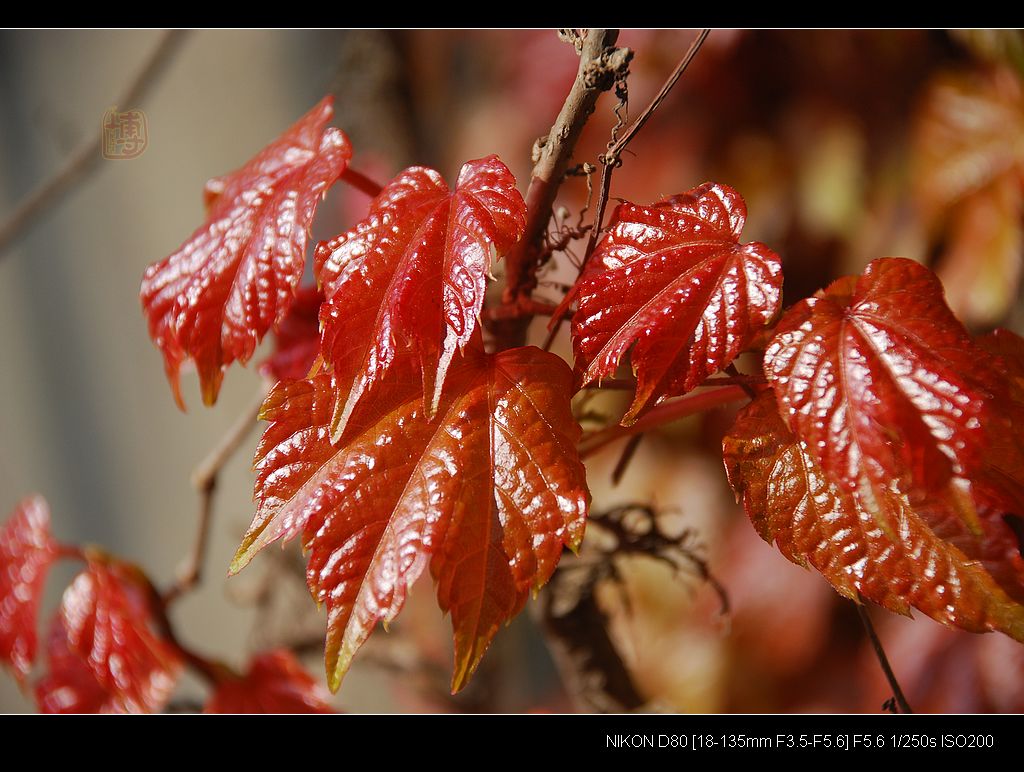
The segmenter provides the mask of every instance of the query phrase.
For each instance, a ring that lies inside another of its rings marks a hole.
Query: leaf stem
[[[342,180],[372,198],[377,197],[383,189],[381,185],[362,173],[350,167],[346,167],[340,178]]]
[[[871,642],[875,654],[892,690],[894,699],[901,712],[907,714],[912,714],[913,712],[890,665],[889,661],[868,613],[863,597],[858,593],[859,601],[855,603],[859,617]]]
[[[694,394],[669,402],[657,406],[630,426],[612,425],[583,437],[578,446],[580,457],[584,458],[593,454],[610,443],[621,438],[640,434],[658,426],[742,399],[747,396],[743,388],[739,386],[729,385]]]

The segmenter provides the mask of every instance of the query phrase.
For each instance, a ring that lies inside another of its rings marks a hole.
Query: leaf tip
[[[227,576],[229,578],[233,577],[248,565],[252,558],[251,544],[242,543],[231,562],[228,569]]]

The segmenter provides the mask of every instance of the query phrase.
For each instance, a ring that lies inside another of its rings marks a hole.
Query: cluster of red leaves
[[[337,689],[354,653],[379,621],[390,622],[401,609],[409,586],[428,565],[437,585],[438,603],[451,614],[455,635],[454,689],[463,686],[496,632],[550,576],[564,547],[575,548],[581,540],[588,499],[584,470],[575,453],[580,430],[571,413],[572,374],[562,360],[531,346],[488,355],[483,348],[478,321],[492,264],[522,237],[527,210],[510,171],[494,156],[465,163],[453,190],[435,170],[415,166],[402,172],[373,199],[366,217],[346,232],[316,247],[314,269],[319,288],[295,292],[314,204],[348,161],[348,143],[337,130],[323,128],[331,112],[326,100],[242,169],[206,188],[222,190],[206,223],[179,251],[148,269],[141,292],[153,339],[163,351],[174,384],[182,358],[195,360],[207,403],[214,399],[224,366],[251,356],[255,344],[269,329],[277,329],[279,347],[263,369],[281,381],[268,397],[261,416],[270,422],[257,453],[256,516],[231,568],[237,572],[267,543],[300,535],[309,555],[308,584],[315,598],[328,606],[327,670],[331,689]],[[266,239],[271,231],[290,238]],[[301,203],[282,211],[283,201]]]
[[[1024,450],[1012,429],[1022,410],[1021,340],[1005,332],[974,341],[946,305],[940,283],[929,270],[909,260],[884,259],[793,306],[773,328],[781,309],[781,260],[763,243],[740,244],[747,208],[737,191],[712,182],[648,206],[620,204],[566,303],[579,305],[572,322],[575,378],[561,359],[531,346],[487,353],[478,323],[491,266],[523,236],[526,210],[510,171],[494,156],[465,163],[453,190],[435,170],[415,166],[402,172],[374,197],[365,218],[315,249],[316,287],[295,292],[315,203],[346,166],[349,142],[336,129],[324,128],[331,111],[327,100],[238,172],[207,185],[210,219],[180,250],[147,270],[142,295],[153,339],[163,351],[174,385],[182,359],[196,361],[206,402],[212,402],[227,364],[248,359],[267,330],[277,330],[279,347],[263,371],[279,379],[260,416],[269,422],[255,456],[257,512],[230,569],[236,573],[265,545],[299,536],[308,555],[307,583],[315,600],[328,606],[326,665],[330,688],[337,689],[355,653],[379,622],[387,624],[401,611],[410,586],[429,565],[440,607],[451,614],[455,643],[454,690],[465,685],[498,629],[549,579],[564,548],[576,549],[582,537],[589,496],[570,399],[577,389],[613,376],[627,353],[638,385],[624,427],[664,400],[691,392],[748,350],[763,350],[767,385],[741,414],[724,444],[728,477],[760,534],[795,562],[816,567],[841,594],[906,613],[911,606],[968,631],[998,630],[1024,640],[1024,560],[1009,520],[1024,510]]]
[[[0,658],[24,688],[36,658],[39,608],[49,567],[61,556],[81,558],[87,564],[65,590],[47,636],[44,674],[35,681],[34,694],[41,713],[150,713],[164,708],[189,657],[162,623],[158,597],[149,579],[134,566],[95,550],[63,547],[52,539],[48,504],[39,496],[23,500],[0,532]],[[288,652],[269,652],[256,657],[247,674],[240,677],[218,663],[207,668],[207,676],[215,680],[215,688],[205,708],[207,712],[329,712],[326,696]]]

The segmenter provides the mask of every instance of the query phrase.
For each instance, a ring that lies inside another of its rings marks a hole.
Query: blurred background
[[[206,180],[239,167],[327,93],[335,94],[336,119],[355,146],[353,167],[382,182],[412,163],[435,166],[451,181],[464,161],[497,152],[527,190],[533,141],[547,132],[575,75],[578,58],[553,30],[431,31],[192,31],[179,35],[135,104],[116,104],[165,35],[162,31],[0,31],[0,223],[84,146],[97,141],[106,110],[141,109],[147,119],[147,145],[137,158],[92,161],[80,180],[0,252],[0,512],[34,491],[47,497],[60,540],[97,543],[144,566],[158,582],[169,582],[192,543],[198,505],[189,474],[262,388],[256,364],[229,370],[216,408],[203,408],[193,373],[183,376],[186,414],[176,408],[142,315],[137,293],[144,268],[174,250],[204,220],[201,192]],[[1024,333],[1024,309],[1019,290],[1024,244],[1024,39],[1019,31],[785,31],[715,30],[677,87],[632,144],[613,178],[612,196],[646,204],[712,179],[740,190],[750,211],[743,239],[764,241],[784,258],[786,306],[882,256],[905,256],[934,266],[945,283],[949,303],[973,332],[1004,326]],[[890,694],[852,605],[759,539],[731,497],[722,467],[719,443],[733,416],[724,409],[647,434],[617,486],[610,480],[623,448],[613,444],[589,465],[595,512],[634,502],[655,505],[664,529],[680,531],[730,597],[723,615],[717,592],[694,571],[639,557],[619,560],[619,580],[599,581],[594,594],[646,709],[689,711],[879,711]],[[450,634],[424,578],[391,632],[374,634],[335,700],[346,711],[561,711],[573,709],[534,614],[526,612],[499,636],[469,689],[449,698]],[[252,515],[250,461],[256,429],[221,476],[203,584],[174,607],[174,618],[187,644],[240,667],[255,649],[287,642],[305,655],[310,671],[322,680],[323,622],[303,586],[296,549],[266,551],[238,577],[225,581],[226,568]],[[872,614],[910,703],[919,711],[1024,711],[1024,649],[1004,636],[955,633],[926,618],[902,619],[873,608]],[[641,112],[689,46],[694,30],[623,30],[618,43],[634,49],[627,110]],[[328,239],[365,215],[366,196],[338,186],[319,211],[313,239]],[[615,123],[615,96],[605,95],[587,128],[575,159],[596,164]],[[536,297],[557,302],[583,247],[575,243],[544,274]],[[585,177],[563,186],[559,224],[573,224],[588,199]],[[32,711],[33,705],[7,676],[0,678],[0,712]],[[202,700],[202,684],[186,678],[171,708],[187,710]],[[620,395],[600,396],[586,410],[613,420],[624,408]],[[61,564],[49,581],[47,617],[75,566]],[[565,331],[553,350],[569,357]]]

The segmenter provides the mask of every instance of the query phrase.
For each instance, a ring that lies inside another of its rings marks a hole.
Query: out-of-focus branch
[[[687,567],[709,584],[719,597],[722,615],[729,612],[729,600],[724,588],[715,577],[700,552],[703,548],[693,544],[693,531],[687,530],[673,536],[660,530],[656,510],[645,504],[627,504],[601,512],[592,513],[590,523],[606,532],[614,542],[573,559],[565,556],[542,595],[542,603],[538,612],[571,699],[582,709],[604,712],[621,712],[640,709],[648,702],[635,683],[610,634],[608,614],[601,608],[596,592],[599,582],[610,581],[622,586],[623,581],[615,562],[618,557],[635,556],[660,561],[677,571]]]
[[[267,390],[263,384],[252,402],[192,473],[192,484],[200,496],[197,528],[193,546],[179,570],[175,583],[163,593],[163,604],[169,605],[196,586],[200,580],[207,547],[209,531],[213,515],[214,496],[218,478],[223,467],[235,454],[245,439],[255,427],[261,407],[266,397]]]
[[[102,156],[102,137],[98,135],[82,145],[65,163],[58,172],[39,186],[22,200],[0,226],[0,260],[8,249],[49,209],[57,204],[96,167]],[[165,32],[132,81],[115,104],[122,106],[133,106],[143,101],[152,85],[158,80],[174,57],[186,36],[187,30],[170,30]]]

